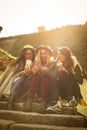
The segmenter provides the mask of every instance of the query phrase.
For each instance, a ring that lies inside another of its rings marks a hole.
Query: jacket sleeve
[[[3,72],[1,76],[0,74],[0,88],[2,84],[9,75],[13,70],[13,68],[8,66],[4,72]]]
[[[77,82],[81,84],[83,83],[83,74],[78,64],[75,66],[75,70],[74,68],[75,72],[74,77]]]

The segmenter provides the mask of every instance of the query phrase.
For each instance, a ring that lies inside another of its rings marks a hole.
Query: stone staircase
[[[46,113],[46,114],[39,113],[40,111],[40,104],[38,103],[33,103],[32,110],[32,112],[23,112],[23,103],[15,103],[14,108],[14,110],[8,110],[7,107],[7,102],[5,101],[0,101],[0,130],[87,130],[87,117],[84,116],[77,113],[76,108],[73,109],[72,107],[65,107],[63,110],[63,114],[50,114]],[[36,112],[33,112],[34,111]]]

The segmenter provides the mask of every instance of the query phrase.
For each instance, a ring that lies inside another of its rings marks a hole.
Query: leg
[[[47,76],[43,75],[41,78],[41,97],[42,101],[47,101],[48,100],[49,92],[49,84],[50,86],[49,78]]]
[[[14,83],[13,82],[13,86],[11,88],[10,95],[8,101],[8,109],[11,109],[9,110],[13,109],[14,100],[16,96],[16,89],[21,81],[21,78],[19,79]]]
[[[61,97],[61,98],[66,99],[68,98],[66,97],[73,96],[74,96],[75,92],[74,94],[74,91],[70,77],[70,75],[69,75],[65,72],[64,71],[60,71],[58,74],[59,79],[58,82],[58,87],[59,93]]]
[[[41,87],[40,85],[41,89],[41,93],[40,97],[41,95],[42,105],[45,109],[48,101],[49,93],[49,88],[50,84],[49,77],[45,76],[47,75],[42,75],[41,80]]]
[[[35,75],[34,78],[33,76],[31,80],[30,80],[28,92],[27,99],[25,104],[24,111],[31,111],[33,99],[34,99],[35,93],[39,94],[40,88],[40,76],[39,75]]]

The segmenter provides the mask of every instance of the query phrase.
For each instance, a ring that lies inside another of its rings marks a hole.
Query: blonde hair
[[[46,49],[44,48],[40,48],[37,53],[36,56],[39,61],[40,59],[40,57],[42,49],[46,50],[47,54],[47,61],[46,65],[48,65],[50,61],[51,56],[50,52]]]

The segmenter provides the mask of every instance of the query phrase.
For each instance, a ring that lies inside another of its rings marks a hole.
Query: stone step
[[[14,124],[16,125],[11,125],[10,129],[8,130],[20,130],[18,129],[25,130],[87,130],[87,128],[83,128],[71,127],[72,128],[67,127],[55,126],[44,125],[30,124]]]
[[[0,130],[9,130],[9,129],[11,125],[17,123],[14,121],[10,120],[6,120],[0,119]]]
[[[62,126],[48,125],[42,125],[38,124],[40,125],[36,124],[32,124],[18,123],[15,122],[10,120],[1,120],[0,118],[0,130],[87,130],[87,128],[77,127],[66,127]]]
[[[46,125],[42,125],[32,124],[34,125],[30,124],[14,124],[16,125],[12,125],[10,129],[11,130],[20,130],[18,129],[23,130],[87,130],[87,128],[73,127],[68,127],[54,126]]]
[[[80,116],[77,112],[76,106],[75,108],[69,107],[64,107],[63,109],[63,113],[61,114],[47,114],[49,113],[44,114],[40,114],[41,110],[40,109],[40,103],[33,103],[32,108],[32,112],[28,113],[30,112],[23,112],[23,103],[15,103],[14,106],[14,111],[12,111],[8,110],[7,106],[7,102],[5,101],[0,101],[0,118],[6,120],[12,120],[16,122],[16,123],[21,122],[19,123],[24,123],[44,125],[52,125],[59,126],[74,127],[87,127],[87,117],[85,117],[81,115]]]
[[[66,114],[70,115],[74,115],[75,113],[75,115],[79,113],[77,113],[77,108],[75,107],[65,107],[64,106],[63,111],[62,113],[68,115]],[[33,103],[32,108],[32,112],[36,112],[40,113],[42,110],[41,111],[41,107],[40,103]],[[21,111],[23,111],[23,107],[24,103],[15,103],[14,106],[14,110]],[[0,109],[7,110],[8,109],[7,106],[7,102],[5,101],[0,101]]]
[[[15,121],[17,123],[27,123],[32,124],[47,125],[52,125],[59,126],[74,127],[84,127],[84,117],[80,115],[72,115],[56,114],[43,114],[31,112],[26,112],[16,111],[4,110],[0,110],[0,119],[11,120]]]

